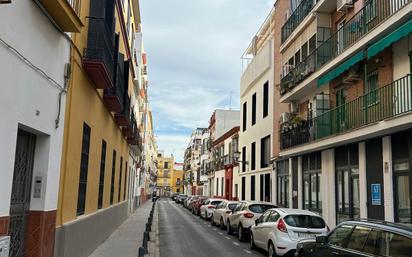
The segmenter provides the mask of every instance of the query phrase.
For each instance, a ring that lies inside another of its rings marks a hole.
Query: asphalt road
[[[209,221],[204,221],[197,216],[193,215],[186,209],[172,201],[167,199],[162,199],[158,201],[159,219],[159,235],[160,257],[238,257],[268,256],[266,252],[260,251],[253,251],[249,249],[249,243],[240,243],[235,236],[229,236],[226,232],[221,230],[217,227],[211,226]]]

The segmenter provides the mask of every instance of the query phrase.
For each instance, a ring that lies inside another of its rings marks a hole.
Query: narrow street
[[[163,199],[158,201],[159,215],[159,229],[160,257],[180,257],[184,256],[207,257],[238,256],[236,257],[266,256],[267,254],[262,251],[251,251],[247,242],[240,243],[235,236],[229,236],[223,231],[216,227],[211,226],[209,221],[205,221],[196,216],[192,215],[188,210],[168,199]]]

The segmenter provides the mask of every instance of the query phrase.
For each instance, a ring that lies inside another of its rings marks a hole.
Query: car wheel
[[[277,255],[275,249],[275,248],[272,242],[269,242],[268,251],[268,256],[271,257],[277,257]]]
[[[240,223],[238,230],[238,240],[241,242],[245,241],[244,229],[242,225]]]
[[[209,218],[207,216],[207,212],[205,210],[204,215],[204,219],[207,220]]]
[[[214,220],[214,216],[212,215],[210,219],[211,219],[211,225],[214,226],[215,225]]]
[[[225,229],[224,222],[223,223],[223,218],[221,218],[220,221],[220,229],[223,230]]]
[[[256,248],[256,246],[254,242],[254,237],[252,232],[250,235],[250,249],[255,250]]]
[[[230,235],[232,234],[232,231],[229,219],[227,222],[226,231],[227,229],[227,234]]]

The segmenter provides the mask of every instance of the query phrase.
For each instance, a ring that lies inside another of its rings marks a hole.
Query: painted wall
[[[0,169],[1,173],[0,186],[0,217],[9,215],[9,211],[14,167],[17,132],[19,127],[37,135],[34,164],[33,176],[43,176],[41,198],[31,198],[30,210],[56,210],[57,204],[58,186],[62,148],[64,117],[65,94],[62,98],[62,110],[58,129],[54,126],[58,111],[58,95],[64,86],[64,66],[69,60],[70,47],[68,42],[54,27],[33,1],[14,1],[10,4],[1,5],[0,12],[2,19],[1,39],[14,48],[22,55],[56,81],[60,86],[55,85],[23,61],[5,45],[0,43],[0,72],[2,81],[0,89],[0,116],[4,119],[0,123]]]

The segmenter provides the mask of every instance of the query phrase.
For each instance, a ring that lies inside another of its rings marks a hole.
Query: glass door
[[[394,164],[394,185],[395,207],[395,218],[396,222],[407,223],[412,223],[411,197],[411,179],[409,167],[409,161],[405,161],[403,162],[398,162]]]
[[[337,171],[336,177],[337,203],[337,224],[350,219],[355,219],[360,217],[360,210],[359,179],[358,168],[344,168]]]

